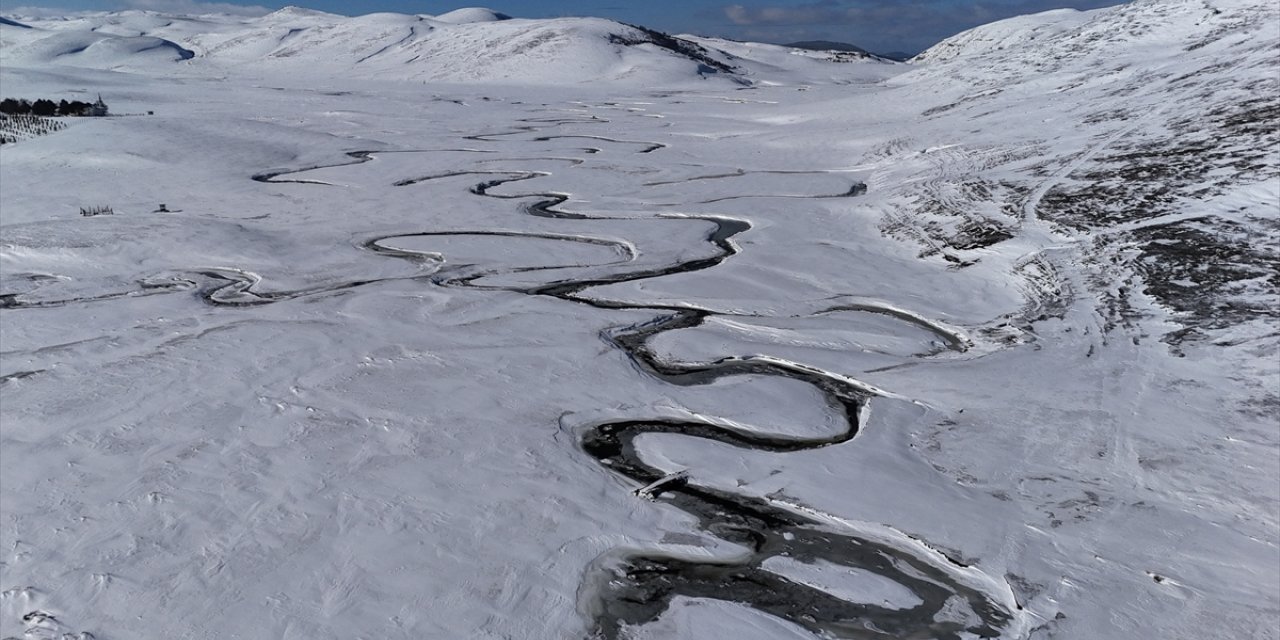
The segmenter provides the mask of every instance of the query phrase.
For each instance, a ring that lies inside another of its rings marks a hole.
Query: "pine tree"
[[[31,106],[31,112],[33,115],[44,116],[52,116],[56,114],[57,110],[57,105],[50,100],[46,99],[37,99]]]
[[[30,112],[30,106],[23,101],[18,100],[11,98],[6,98],[0,101],[0,113],[14,115],[26,113]]]

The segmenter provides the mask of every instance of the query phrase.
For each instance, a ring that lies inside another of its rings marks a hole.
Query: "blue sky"
[[[185,12],[250,12],[276,9],[289,4],[352,16],[377,11],[438,14],[463,6],[483,6],[524,18],[588,15],[635,23],[674,33],[691,33],[769,42],[823,39],[852,43],[877,52],[916,52],[947,36],[976,25],[1006,17],[1064,7],[1086,9],[1117,4],[1117,0],[655,0],[493,0],[489,2],[422,0],[296,0],[280,2],[256,0],[41,0],[0,0],[0,14],[29,14],[31,5],[48,10],[109,10],[137,8]]]

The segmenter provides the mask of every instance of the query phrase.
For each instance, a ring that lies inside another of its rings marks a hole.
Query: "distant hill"
[[[852,44],[843,42],[822,40],[809,40],[789,43],[781,46],[797,49],[825,52],[836,52],[861,54],[901,62],[910,59],[914,54],[898,51],[883,53],[872,52]]]
[[[876,54],[881,57],[897,61],[907,61],[917,54],[899,51],[893,51],[891,52]]]
[[[871,53],[860,47],[847,43],[833,41],[819,40],[811,40],[788,43],[782,46],[794,48],[818,51],[838,51],[862,53]]]
[[[229,72],[237,68],[336,77],[344,76],[395,80],[556,85],[606,81],[666,85],[705,81],[743,85],[800,71],[806,81],[847,81],[861,72],[847,64],[870,58],[862,49],[841,43],[807,43],[822,50],[808,56],[790,55],[796,50],[770,45],[743,56],[712,41],[685,36],[673,36],[643,27],[595,18],[520,19],[486,8],[461,8],[438,16],[376,13],[352,17],[296,7],[287,7],[263,16],[181,15],[139,10],[83,14],[53,19],[32,19],[30,29],[5,28],[3,51],[7,65],[54,64],[112,69],[161,70],[183,61],[191,72],[204,67]]]
[[[462,8],[447,13],[434,16],[435,21],[456,24],[461,24],[483,22],[493,22],[513,19],[512,16],[485,8]]]

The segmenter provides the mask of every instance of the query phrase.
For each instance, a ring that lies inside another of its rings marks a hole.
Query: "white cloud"
[[[165,13],[192,14],[190,15],[219,13],[246,16],[259,16],[272,12],[269,8],[253,5],[243,5],[224,2],[206,2],[198,0],[123,0],[122,4],[125,8],[134,9],[150,10]]]
[[[853,19],[856,12],[851,9],[841,9],[834,0],[824,0],[814,3],[795,6],[776,6],[748,7],[738,4],[723,7],[724,15],[735,25],[800,25],[844,23]]]
[[[131,9],[154,11],[164,13],[195,15],[220,13],[241,16],[262,16],[273,10],[262,6],[237,4],[229,2],[209,2],[198,0],[115,0],[100,10],[75,10],[64,8],[34,6],[4,7],[3,15],[31,19],[68,18],[102,13],[106,11]]]
[[[5,7],[3,15],[16,18],[38,19],[47,18],[72,17],[101,13],[98,11],[79,11],[62,8],[55,8],[33,6]]]

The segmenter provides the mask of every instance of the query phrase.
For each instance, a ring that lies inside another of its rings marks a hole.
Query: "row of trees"
[[[47,99],[38,99],[33,102],[23,99],[6,98],[0,101],[0,113],[11,115],[60,116],[79,116],[88,113],[93,104],[85,102],[61,100],[56,103]]]

